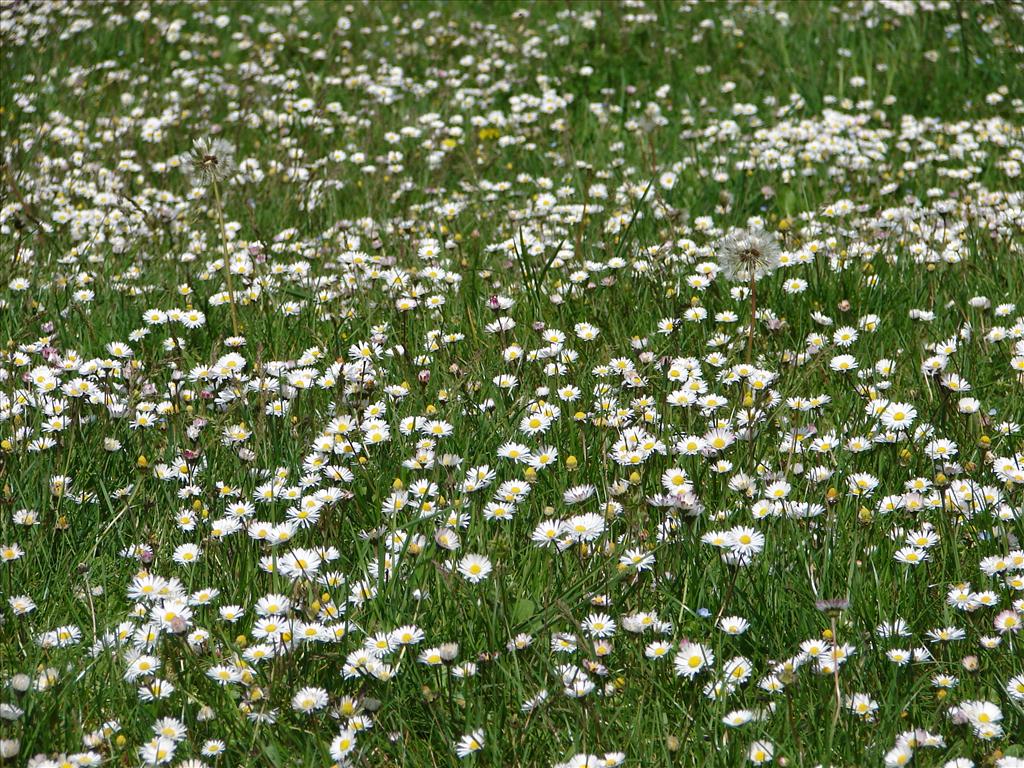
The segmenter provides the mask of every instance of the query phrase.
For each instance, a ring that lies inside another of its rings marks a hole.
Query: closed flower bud
[[[22,673],[14,675],[11,679],[10,684],[11,687],[15,692],[20,693],[27,691],[31,684],[31,680],[29,676]]]
[[[18,739],[2,739],[0,742],[0,760],[6,760],[16,756],[20,750],[20,743]]]

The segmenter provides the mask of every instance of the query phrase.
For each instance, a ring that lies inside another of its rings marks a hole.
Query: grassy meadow
[[[1024,755],[1024,3],[960,0],[511,2],[2,2],[0,25],[0,765],[25,766],[325,767],[914,766],[1022,768]]]

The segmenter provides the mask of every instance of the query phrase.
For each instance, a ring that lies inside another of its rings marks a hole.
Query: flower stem
[[[227,238],[222,205],[217,182],[213,179],[212,184],[221,237],[224,263],[223,267],[228,291],[232,328],[232,335],[239,336],[239,329],[230,263]]]
[[[831,620],[832,637],[831,640],[833,648],[833,671],[834,687],[836,706],[833,718],[833,728],[840,715],[842,703],[839,681],[838,642],[836,618],[832,615]]]
[[[752,362],[752,353],[756,314],[756,308],[757,304],[756,297],[756,278],[751,274],[749,287],[750,291],[750,319],[748,331],[746,362],[749,366]]]

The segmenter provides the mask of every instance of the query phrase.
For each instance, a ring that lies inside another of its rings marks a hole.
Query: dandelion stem
[[[750,288],[750,318],[748,330],[746,361],[748,365],[752,364],[752,354],[756,312],[757,301],[756,300],[756,278],[752,272],[750,279],[749,290]]]
[[[229,295],[229,300],[232,328],[232,335],[239,336],[239,329],[232,276],[230,266],[230,258],[222,205],[217,182],[214,178],[211,183],[213,189],[216,209],[220,231],[224,262],[223,267]]]

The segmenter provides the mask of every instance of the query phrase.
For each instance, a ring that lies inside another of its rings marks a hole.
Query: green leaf
[[[536,608],[534,602],[526,598],[519,598],[516,602],[513,608],[512,615],[513,623],[520,624],[526,621],[534,615]]]

